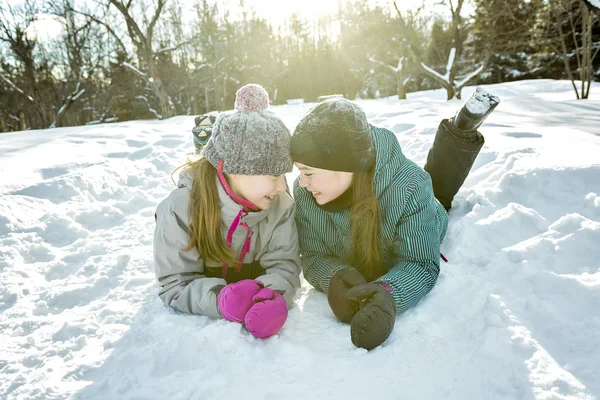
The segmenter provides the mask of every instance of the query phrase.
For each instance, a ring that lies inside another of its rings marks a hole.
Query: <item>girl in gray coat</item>
[[[276,334],[285,322],[288,310],[300,285],[300,266],[297,231],[294,219],[295,204],[286,190],[284,174],[293,168],[289,152],[291,135],[284,123],[267,109],[269,104],[268,94],[261,86],[251,84],[243,87],[236,93],[235,110],[220,114],[213,127],[211,137],[202,152],[202,157],[195,161],[188,161],[180,174],[178,186],[157,208],[154,241],[154,261],[156,278],[160,287],[159,296],[168,305],[178,311],[218,318],[222,317],[230,321],[244,324],[255,337],[264,338]]]

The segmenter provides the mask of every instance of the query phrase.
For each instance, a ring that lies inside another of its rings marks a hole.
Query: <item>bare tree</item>
[[[139,61],[142,68],[146,69],[153,91],[159,102],[160,112],[163,117],[171,116],[173,112],[169,97],[160,78],[155,60],[155,53],[153,49],[153,40],[154,30],[156,25],[165,5],[168,0],[156,0],[155,6],[147,9],[154,11],[149,21],[144,9],[142,12],[142,19],[145,24],[145,29],[134,19],[132,5],[134,0],[109,0],[111,5],[115,7],[124,18],[130,38],[135,46]]]
[[[558,0],[549,4],[550,20],[553,20],[558,38],[559,47],[557,52],[561,55],[568,78],[571,82],[576,95],[577,99],[588,99],[591,87],[591,83],[593,76],[593,62],[600,50],[600,43],[593,43],[592,28],[600,19],[597,14],[589,10],[594,9],[590,3],[583,0]],[[571,61],[574,57],[576,64],[575,71],[571,66]],[[580,88],[576,87],[579,80]],[[568,44],[572,44],[572,50]]]
[[[115,29],[114,24],[107,22],[112,19],[112,15],[110,13],[110,3],[106,3],[99,12],[102,15],[98,15],[91,11],[87,9],[79,9],[75,8],[73,3],[69,1],[70,6],[72,12],[82,15],[87,18],[91,21],[103,27],[110,36],[114,39],[119,51],[125,55],[128,51],[121,37]]]
[[[438,4],[447,6],[449,8],[451,15],[450,29],[452,33],[452,39],[453,46],[449,53],[444,75],[440,74],[433,68],[422,62],[420,63],[424,71],[446,89],[447,93],[447,99],[449,100],[455,97],[461,99],[461,91],[464,86],[485,70],[490,54],[486,52],[484,60],[479,66],[459,80],[457,80],[457,64],[456,59],[461,57],[463,53],[463,39],[462,35],[463,23],[461,13],[466,0],[443,0]]]
[[[396,0],[394,0],[393,4],[397,13],[397,18],[400,36],[402,37],[399,52],[396,56],[397,64],[391,65],[378,60],[368,55],[369,60],[380,67],[391,75],[396,79],[396,89],[399,99],[406,99],[406,95],[408,86],[413,79],[416,72],[414,66],[415,62],[415,58],[412,47],[414,44],[411,40],[407,40],[407,37],[412,39],[415,32],[418,32],[421,28],[419,25],[419,14],[422,8],[417,8],[416,11],[407,11],[405,16],[399,9]]]
[[[80,80],[78,80],[77,86],[73,92],[68,96],[66,98],[57,113],[53,123],[48,128],[54,128],[58,126],[63,118],[74,102],[80,98],[84,94],[86,90],[84,89],[80,89]]]
[[[158,114],[161,118],[171,116],[174,112],[171,100],[168,95],[158,71],[156,60],[156,53],[154,49],[154,39],[155,29],[168,0],[155,0],[150,7],[145,0],[138,1],[130,0],[108,0],[103,10],[88,11],[76,10],[77,13],[87,16],[94,22],[103,26],[116,41],[123,53],[127,54],[127,48],[114,25],[107,20],[111,15],[108,10],[111,6],[124,20],[128,35],[135,48],[139,64],[139,69],[146,77],[146,81],[158,102]],[[102,11],[102,15],[97,15]]]
[[[47,127],[47,117],[44,111],[38,85],[34,55],[34,51],[37,45],[37,40],[28,37],[27,30],[35,20],[37,12],[37,8],[34,2],[27,0],[21,5],[13,7],[7,3],[5,7],[0,5],[0,41],[4,42],[8,45],[16,60],[22,64],[23,68],[23,82],[26,86],[21,88],[11,80],[10,76],[4,71],[0,71],[0,78],[12,89],[19,93],[35,116],[33,119],[33,128],[40,128]]]
[[[462,79],[458,80],[454,79],[456,75],[455,70],[456,49],[452,48],[450,51],[446,68],[445,74],[443,75],[439,73],[432,68],[423,63],[420,64],[427,74],[432,77],[441,84],[443,88],[447,90],[447,100],[450,100],[455,97],[459,99],[461,98],[461,91],[464,86],[484,71],[487,64],[488,56],[481,65],[471,72],[465,75]]]
[[[235,79],[228,74],[229,68],[228,69],[229,58],[224,51],[225,45],[221,43],[222,29],[218,23],[218,11],[216,5],[212,6],[205,0],[196,3],[197,22],[199,29],[198,33],[200,45],[199,52],[199,56],[201,64],[196,68],[196,73],[201,74],[205,92],[206,112],[214,109],[221,110],[226,110],[226,100],[228,93],[227,86],[228,80]],[[215,108],[211,107],[210,97],[214,98],[212,102]]]
[[[66,113],[70,110],[72,105],[77,101],[83,102],[82,95],[87,92],[82,86],[82,80],[89,77],[100,61],[100,57],[91,54],[91,43],[93,36],[92,32],[94,28],[93,21],[87,16],[83,17],[74,12],[73,0],[62,0],[61,2],[47,1],[45,11],[54,16],[62,23],[63,31],[60,37],[60,48],[63,55],[63,70],[65,71],[64,88],[57,97],[59,101],[54,106],[55,113],[54,120],[49,127],[53,128],[59,126],[65,119]],[[79,123],[86,122],[79,112],[74,122]]]

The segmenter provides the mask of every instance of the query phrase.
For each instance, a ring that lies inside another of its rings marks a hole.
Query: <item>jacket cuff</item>
[[[376,281],[372,283],[374,283],[380,285],[386,291],[391,293],[393,289],[392,288],[388,283],[381,281]]]
[[[373,282],[373,283],[377,284],[383,288],[393,299],[396,306],[396,313],[399,314],[407,310],[402,307],[401,297],[402,299],[402,285],[397,285],[394,281],[390,280],[386,280],[379,278],[381,279]]]
[[[321,286],[324,290],[325,293],[328,293],[329,289],[330,283],[334,276],[339,272],[343,270],[350,269],[355,269],[351,266],[347,265],[340,265],[334,267],[329,271],[329,275],[327,275],[323,277],[321,282]]]
[[[220,284],[222,285],[217,285],[211,288],[210,291],[211,292],[215,294],[218,297],[219,294],[223,288],[225,288],[226,285],[224,285]]]

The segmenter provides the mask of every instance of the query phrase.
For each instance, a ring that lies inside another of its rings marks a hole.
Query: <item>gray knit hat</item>
[[[212,135],[201,153],[216,169],[223,159],[223,172],[230,174],[255,175],[268,175],[279,176],[292,170],[292,162],[290,154],[290,144],[291,136],[290,132],[281,119],[267,109],[269,105],[268,93],[262,86],[255,84],[248,84],[239,89],[236,94],[235,110],[221,113],[218,117],[212,129]]]
[[[376,151],[371,131],[371,127],[363,110],[355,103],[349,100],[341,98],[334,98],[319,103],[306,114],[295,129],[291,145],[291,152],[294,161],[302,163],[312,167],[336,171],[356,172],[367,171],[375,164],[376,156]]]

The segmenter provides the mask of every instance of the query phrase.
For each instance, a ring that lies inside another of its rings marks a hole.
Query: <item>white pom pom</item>
[[[260,111],[266,110],[269,106],[269,98],[268,94],[264,88],[257,84],[247,84],[241,88],[236,92],[235,109],[243,112]]]

